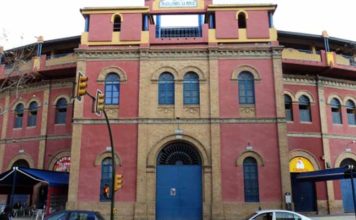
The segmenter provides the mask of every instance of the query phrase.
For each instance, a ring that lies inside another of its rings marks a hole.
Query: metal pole
[[[12,181],[11,191],[10,198],[9,209],[10,207],[10,213],[12,213],[13,203],[13,201],[14,197],[13,199],[15,192],[16,184],[16,180],[17,168],[15,167],[13,167],[14,171],[15,169]]]
[[[349,165],[349,167],[348,167],[350,171],[350,179],[351,177],[350,181],[351,179],[352,193],[353,203],[354,209],[355,219],[356,217],[356,203],[355,192],[355,188],[353,178],[353,167],[354,169],[353,165]]]
[[[115,173],[115,159],[114,146],[112,132],[109,120],[106,112],[105,109],[103,111],[108,129],[110,140],[111,149],[112,165],[112,173],[111,190],[111,205],[110,216],[110,220],[114,220],[114,213],[115,195],[114,185]]]

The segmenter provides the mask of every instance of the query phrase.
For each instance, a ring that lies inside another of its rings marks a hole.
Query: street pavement
[[[311,219],[316,220],[354,220],[356,219],[355,215],[330,215],[328,216],[310,216]]]
[[[356,219],[355,215],[330,215],[328,216],[311,216],[309,217],[313,220],[356,220]],[[11,220],[35,220],[35,218],[33,217],[23,217],[19,218],[14,218]]]

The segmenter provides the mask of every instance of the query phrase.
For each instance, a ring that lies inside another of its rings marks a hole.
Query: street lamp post
[[[94,101],[92,102],[96,104],[93,105],[93,110],[95,113],[99,113],[95,111],[103,112],[108,130],[110,142],[111,149],[112,167],[112,172],[111,191],[111,201],[110,216],[110,220],[114,220],[114,216],[115,198],[115,192],[114,188],[115,184],[114,180],[115,180],[116,171],[115,166],[116,166],[115,161],[115,149],[114,145],[112,132],[111,125],[104,107],[103,103],[100,103],[98,102],[100,98],[98,95],[98,90],[97,93],[96,97],[87,92],[84,94],[86,94]],[[99,108],[96,106],[94,105],[103,105]],[[104,96],[100,97],[103,98],[103,97]]]
[[[110,216],[110,220],[114,220],[114,210],[115,198],[114,181],[116,172],[115,171],[115,165],[116,167],[115,160],[115,156],[113,139],[111,127],[106,111],[103,108],[103,113],[105,118],[109,134],[111,148],[112,166],[112,172],[111,191],[111,205]]]

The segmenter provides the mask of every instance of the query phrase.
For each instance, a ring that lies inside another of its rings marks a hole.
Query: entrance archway
[[[291,176],[292,190],[292,194],[293,202],[295,206],[295,210],[301,212],[312,212],[317,210],[316,199],[316,190],[314,182],[302,182],[297,180],[296,177],[299,173],[306,172],[315,171],[313,164],[307,157],[298,156],[291,159],[289,163],[289,168]]]
[[[24,159],[20,159],[16,161],[15,161],[13,165],[11,166],[14,167],[19,167],[26,168],[30,168],[30,167],[29,163],[25,160]]]
[[[353,213],[354,211],[353,201],[352,192],[351,182],[350,179],[341,179],[340,184],[341,189],[342,197],[344,212],[347,213]],[[350,158],[346,158],[340,163],[340,167],[344,167],[350,165],[354,165],[352,166],[356,167],[356,161]],[[356,182],[354,179],[354,184],[356,184]]]
[[[194,146],[185,142],[173,142],[164,147],[157,156],[156,179],[156,219],[159,220],[171,219],[180,220],[202,220],[202,161],[199,153]]]

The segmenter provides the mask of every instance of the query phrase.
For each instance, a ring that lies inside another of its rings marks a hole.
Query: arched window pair
[[[200,104],[200,95],[199,80],[199,76],[193,72],[189,72],[185,74],[183,81],[183,101],[184,105],[196,105]],[[175,102],[175,93],[174,89],[175,85],[174,81],[174,77],[170,72],[165,72],[160,75],[158,83],[158,99],[160,105],[173,105]]]
[[[342,111],[341,104],[339,100],[335,98],[333,98],[330,103],[331,107],[332,117],[332,122],[335,124],[342,124]],[[349,100],[346,103],[346,109],[348,124],[351,125],[355,125],[356,123],[356,111],[355,104],[353,101]]]
[[[37,120],[38,105],[37,102],[34,101],[30,103],[28,111],[27,126],[30,127],[36,126]],[[21,128],[23,125],[24,109],[24,105],[21,103],[19,103],[15,108],[15,115],[14,128]]]
[[[308,97],[304,95],[303,95],[299,97],[298,101],[299,113],[299,117],[301,122],[310,122],[312,121],[311,112],[311,106],[310,101]],[[288,95],[284,95],[285,106],[286,118],[287,121],[293,121],[293,105],[291,97]]]

